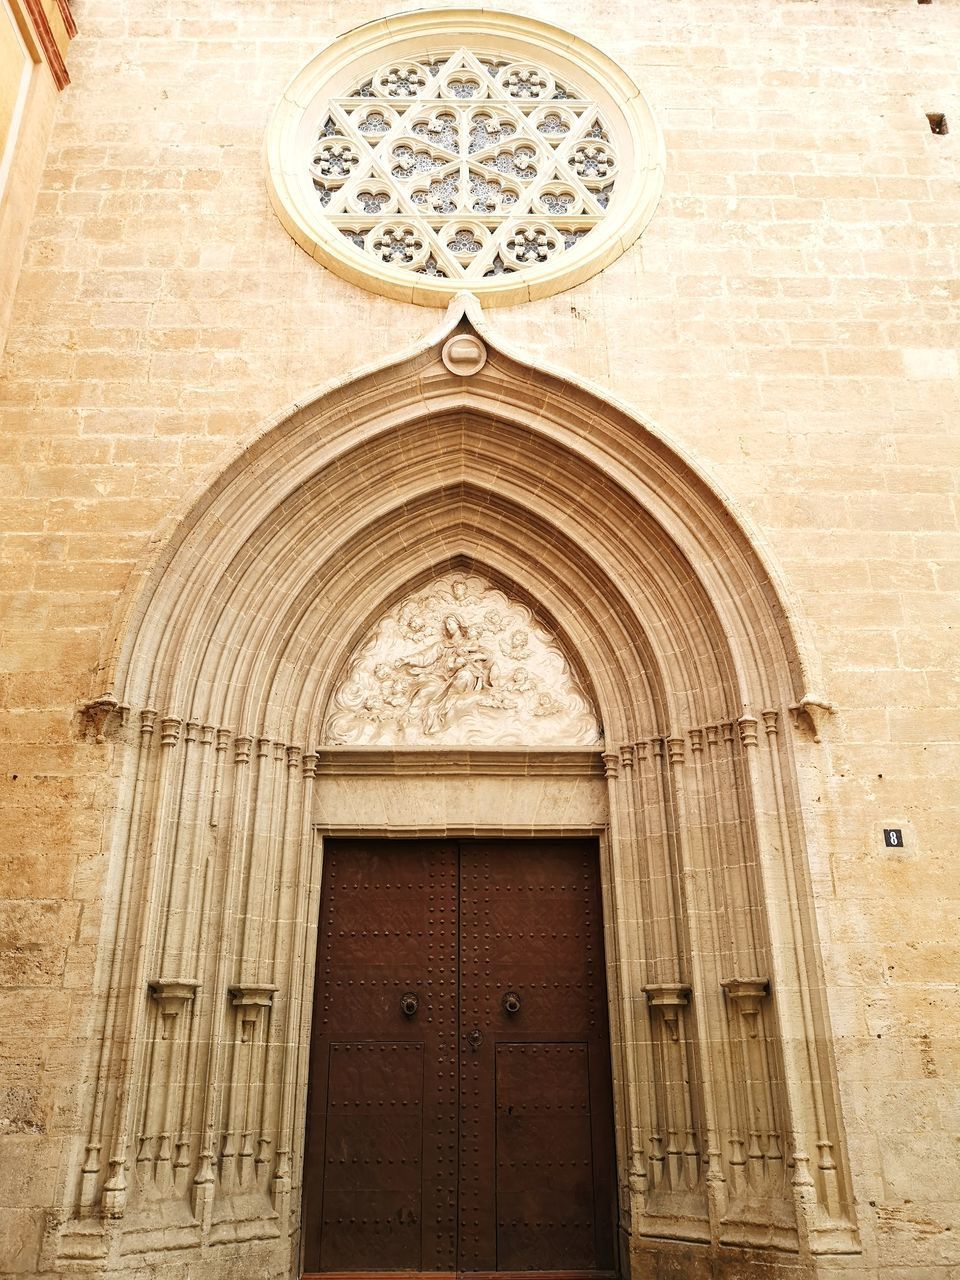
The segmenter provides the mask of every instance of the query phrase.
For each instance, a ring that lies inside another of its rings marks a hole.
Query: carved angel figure
[[[504,656],[514,661],[524,661],[530,657],[529,638],[527,631],[523,629],[517,629],[511,632],[507,640],[501,642],[501,651]]]

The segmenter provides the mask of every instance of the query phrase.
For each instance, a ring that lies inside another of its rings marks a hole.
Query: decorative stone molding
[[[419,750],[412,752],[399,748],[331,748],[318,751],[311,758],[316,776],[382,776],[481,777],[543,776],[580,777],[603,776],[605,759],[599,751],[568,748],[527,750],[446,748],[441,750]]]
[[[158,978],[148,981],[148,989],[160,1008],[162,1020],[162,1039],[167,1040],[176,1025],[176,1021],[187,1005],[193,1002],[200,984],[197,980],[184,978]]]
[[[490,303],[505,304],[549,295],[590,277],[620,255],[639,235],[656,209],[663,183],[664,157],[660,132],[638,88],[614,62],[583,41],[544,23],[490,10],[452,9],[394,15],[344,34],[307,64],[287,89],[267,132],[269,193],[283,225],[304,249],[344,278],[377,292],[425,305],[443,305],[465,284]]]
[[[253,983],[242,983],[229,988],[233,1006],[238,1009],[241,1028],[241,1039],[244,1044],[251,1040],[262,1009],[272,1006],[274,996],[279,988],[275,984]]]
[[[611,751],[602,753],[602,758],[605,774],[608,779],[616,779],[619,775],[622,761],[620,753],[615,751]]]
[[[758,1020],[763,999],[769,994],[769,979],[765,978],[752,977],[746,978],[725,979],[720,982],[731,1003],[737,1007],[749,1026],[749,1034],[752,1039],[758,1036]]]
[[[658,1010],[664,1023],[668,1029],[671,1040],[675,1043],[679,1040],[679,1012],[689,1004],[691,992],[690,985],[678,983],[665,983],[663,984],[647,984],[642,989],[651,1008]]]
[[[788,707],[795,728],[808,734],[816,744],[821,742],[822,729],[828,718],[836,712],[832,703],[817,698],[806,696]]]
[[[160,724],[161,732],[160,739],[162,747],[173,748],[178,743],[183,722],[180,717],[170,715],[161,717]]]
[[[81,723],[87,735],[92,735],[96,743],[100,745],[117,736],[125,725],[129,710],[128,705],[121,703],[110,694],[105,694],[84,704],[80,710]]]
[[[756,747],[758,743],[758,722],[755,716],[747,714],[738,718],[737,724],[742,744],[746,748]]]

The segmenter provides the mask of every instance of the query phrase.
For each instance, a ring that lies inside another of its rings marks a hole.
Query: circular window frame
[[[489,306],[511,305],[550,296],[580,284],[605,268],[634,243],[653,216],[662,194],[665,170],[664,140],[652,111],[632,78],[609,57],[571,33],[538,21],[491,10],[446,9],[394,15],[360,26],[336,38],[302,68],[289,84],[268,125],[265,153],[268,190],[274,209],[289,234],[309,254],[340,277],[367,290],[401,301],[444,308],[455,294],[468,290]],[[348,93],[353,85],[386,61],[429,57],[461,45],[521,61],[541,62],[560,79],[567,79],[599,105],[620,156],[618,184],[603,219],[574,247],[535,270],[467,280],[420,275],[362,254],[328,221],[318,201],[308,164],[328,99]]]

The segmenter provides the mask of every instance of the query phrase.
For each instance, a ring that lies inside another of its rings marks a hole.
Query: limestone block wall
[[[561,24],[618,59],[643,88],[666,133],[665,198],[640,243],[601,274],[567,294],[488,315],[490,325],[531,360],[558,363],[654,423],[729,495],[795,594],[834,714],[822,718],[819,761],[804,778],[815,894],[863,1254],[836,1261],[836,1273],[933,1280],[960,1266],[958,840],[958,401],[958,5],[879,0],[840,4],[693,0],[644,5],[574,0],[563,8],[518,0],[516,11]],[[287,236],[270,207],[262,177],[262,133],[286,82],[316,48],[344,28],[381,15],[373,0],[83,0],[74,6],[79,28],[27,245],[0,377],[3,503],[0,509],[0,668],[4,839],[0,886],[0,1274],[37,1275],[63,1187],[80,1149],[79,1116],[95,1065],[88,1041],[96,954],[109,884],[106,853],[116,749],[82,733],[77,709],[90,696],[119,597],[177,516],[263,423],[316,386],[401,347],[434,327],[437,314],[360,291],[317,266]],[[932,134],[927,113],[944,113],[953,132]],[[883,827],[903,830],[902,850],[883,846]]]

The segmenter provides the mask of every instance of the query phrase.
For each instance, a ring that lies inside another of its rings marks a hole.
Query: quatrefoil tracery
[[[534,63],[499,60],[460,49],[446,57],[395,61],[381,66],[346,97],[330,100],[314,148],[310,172],[319,202],[335,227],[360,254],[420,274],[453,279],[532,271],[576,247],[603,218],[615,187],[618,169],[615,147],[597,104]]]

